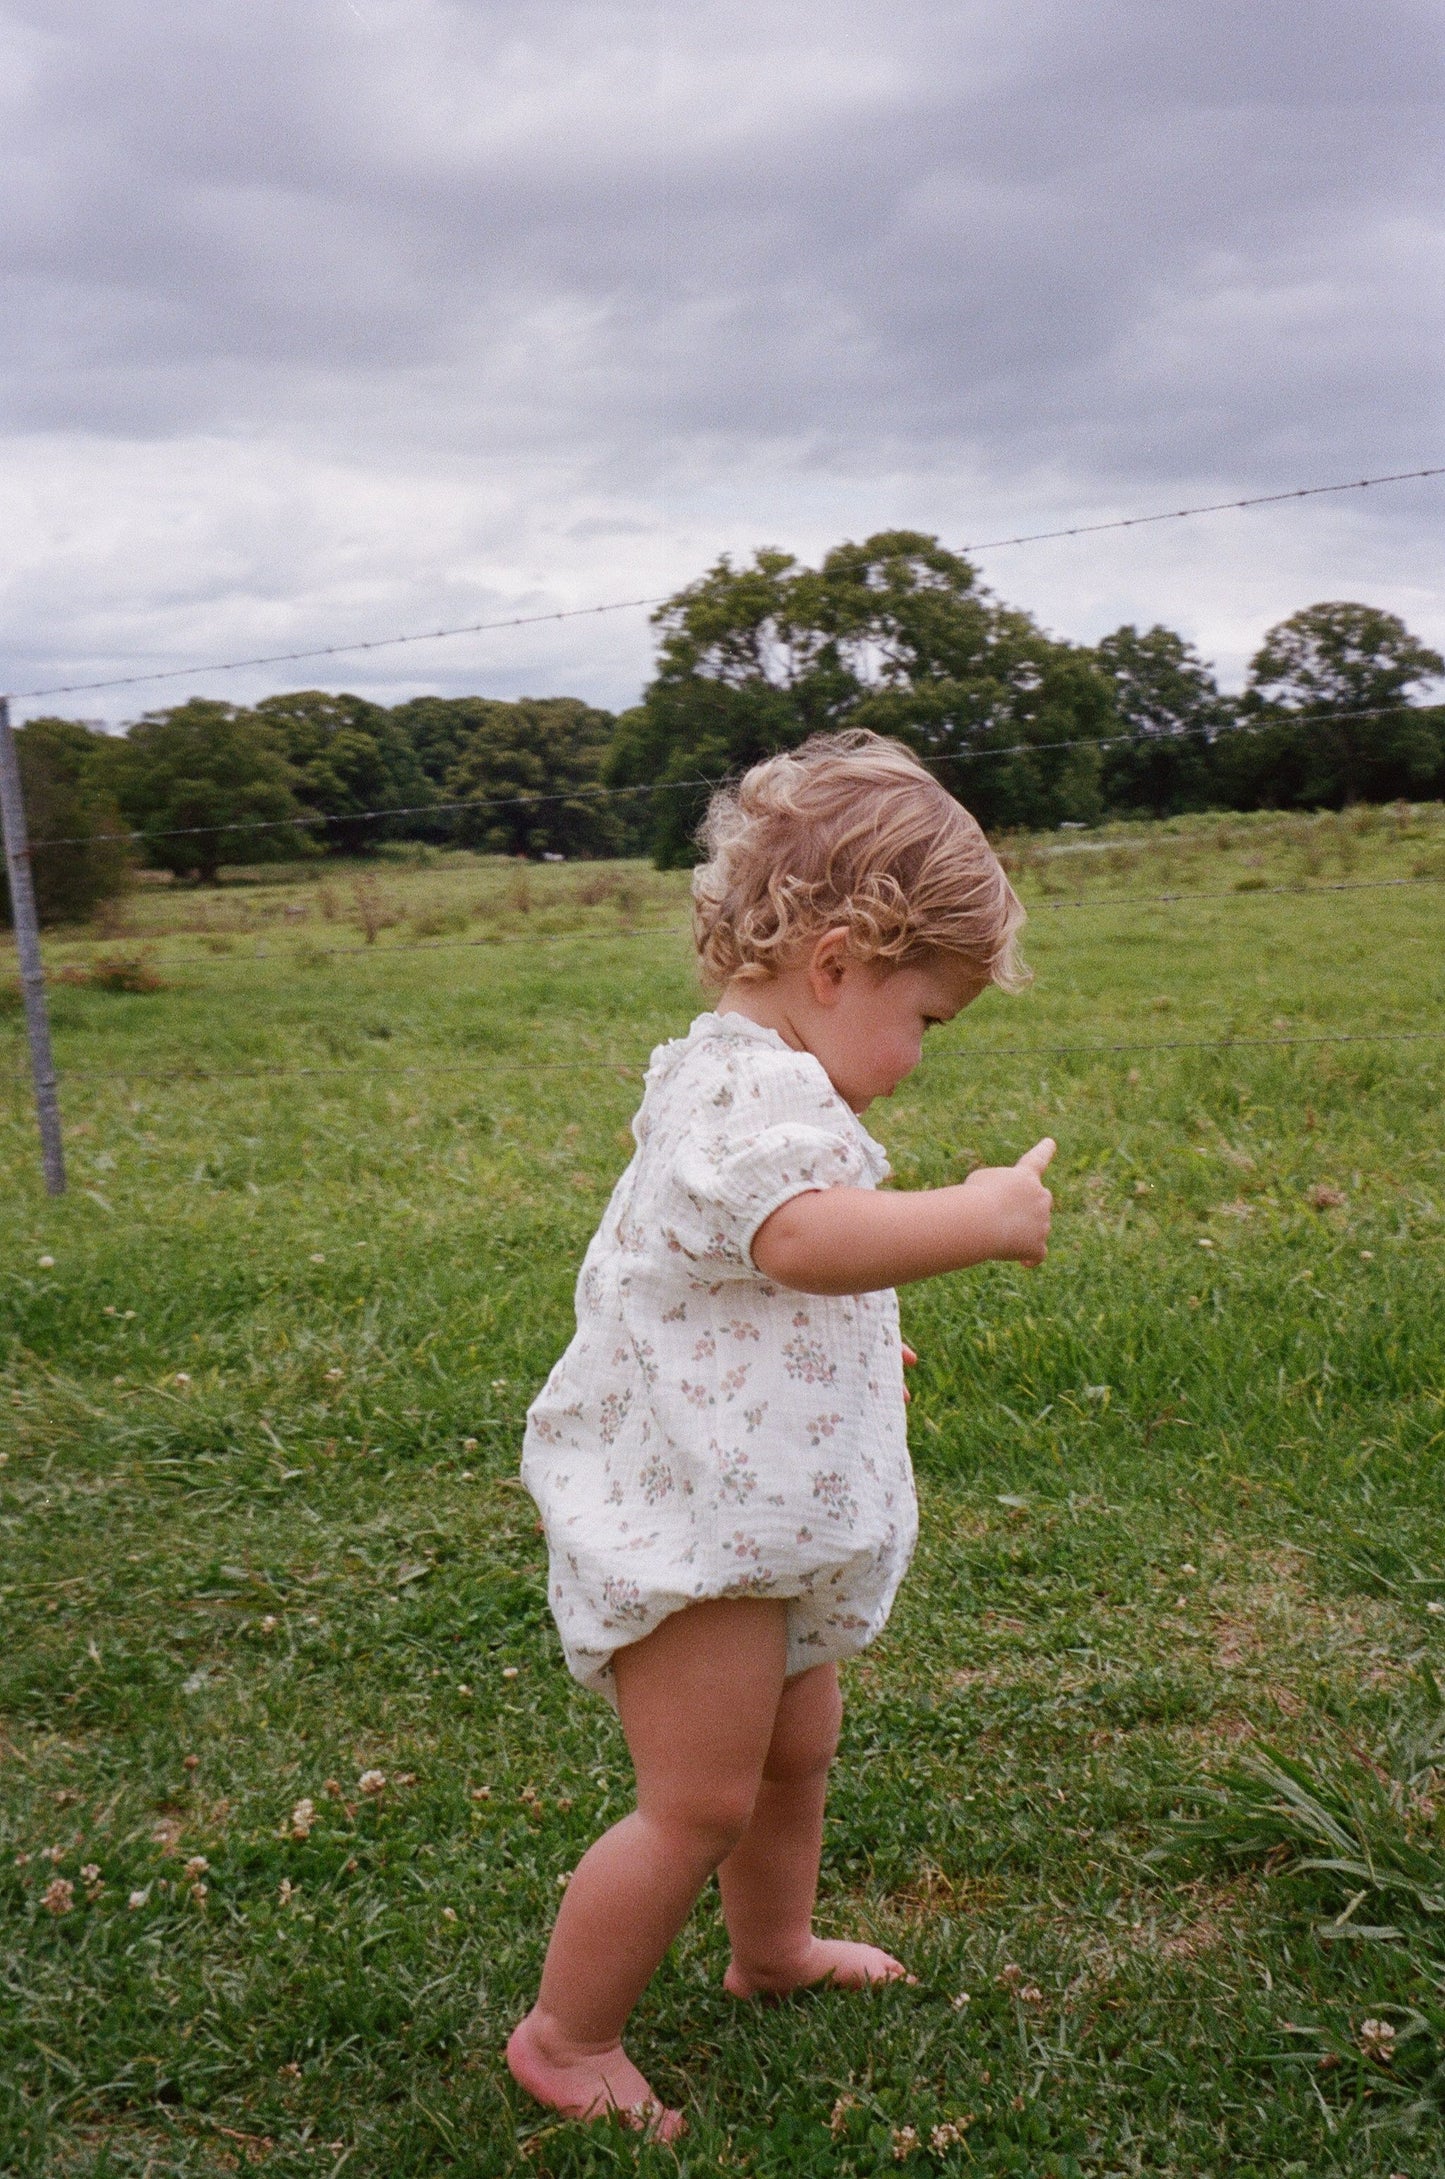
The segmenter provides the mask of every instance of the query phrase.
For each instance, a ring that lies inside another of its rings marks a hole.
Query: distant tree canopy
[[[382,839],[406,836],[408,818],[437,799],[410,737],[391,711],[356,696],[311,690],[265,698],[255,708],[253,717],[271,732],[292,771],[292,792],[307,809],[326,814],[327,821],[314,836],[334,852],[356,855],[370,852]],[[374,811],[407,812],[407,816],[369,816]]]
[[[83,920],[102,902],[119,894],[127,883],[131,859],[120,813],[104,782],[103,769],[109,738],[76,721],[40,716],[17,730],[14,737],[30,844],[32,877],[39,920],[43,923]],[[11,914],[8,883],[0,863],[0,920],[9,925]]]
[[[864,725],[907,742],[989,825],[1045,824],[1102,814],[1098,741],[1115,722],[1112,690],[1092,653],[1048,637],[1027,614],[999,605],[979,584],[971,564],[922,533],[896,530],[833,549],[815,570],[778,551],[761,551],[745,569],[724,558],[654,616],[662,634],[659,668],[640,705],[620,717],[606,773],[613,784],[656,784],[652,846],[661,862],[688,860],[707,782],[827,728]]]
[[[480,704],[462,753],[447,776],[447,797],[464,805],[455,813],[457,837],[463,844],[513,855],[607,856],[621,852],[626,843],[625,827],[612,802],[596,793],[614,721],[610,715],[571,698]]]
[[[1248,684],[1239,707],[1241,731],[1221,744],[1214,769],[1216,797],[1228,807],[1341,807],[1352,801],[1382,801],[1445,791],[1445,737],[1438,712],[1410,705],[1409,694],[1445,674],[1445,659],[1412,636],[1399,616],[1367,605],[1344,601],[1314,604],[1270,629],[1250,665]]]
[[[744,567],[724,557],[657,611],[658,666],[639,703],[618,717],[574,698],[420,697],[389,708],[355,695],[306,689],[268,697],[250,709],[203,698],[147,714],[117,737],[66,720],[35,720],[18,735],[33,835],[76,841],[36,856],[43,914],[78,914],[123,882],[129,853],[117,830],[141,833],[136,859],[209,883],[223,866],[320,853],[369,854],[390,840],[456,845],[516,856],[597,857],[650,851],[661,865],[690,862],[710,785],[818,731],[858,724],[901,739],[992,829],[1092,822],[1109,813],[1163,816],[1206,808],[1310,807],[1445,794],[1445,708],[1417,701],[1445,666],[1393,613],[1351,601],[1316,604],[1271,627],[1251,663],[1243,696],[1223,696],[1209,666],[1175,630],[1124,624],[1091,647],[1061,641],[983,587],[971,562],[925,533],[897,529],[833,548],[812,568],[783,551],[760,549]]]
[[[1157,624],[1143,633],[1129,623],[1101,639],[1095,654],[1111,685],[1117,724],[1103,758],[1101,789],[1107,806],[1116,810],[1141,810],[1160,818],[1210,806],[1212,742],[1232,721],[1232,708],[1221,695],[1211,671],[1186,640]]]
[[[298,779],[272,729],[251,713],[218,701],[198,698],[173,709],[146,715],[113,744],[107,770],[126,823],[142,834],[145,853],[154,866],[213,884],[223,863],[254,863],[291,857],[307,849],[308,833],[290,821],[304,817],[305,810],[296,790]]]

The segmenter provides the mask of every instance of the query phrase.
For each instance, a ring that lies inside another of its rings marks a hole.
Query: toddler
[[[682,2131],[682,2114],[660,2108],[620,2042],[628,2016],[714,1871],[732,1949],[724,1987],[740,2000],[822,1983],[854,1988],[903,1976],[904,1966],[878,1947],[813,1934],[826,1781],[841,1722],[837,1669],[883,1628],[917,1535],[895,1286],[994,1258],[1041,1263],[1050,1226],[1046,1139],[1010,1167],[975,1171],[961,1186],[877,1193],[890,1166],[857,1117],[915,1070],[927,1028],[953,1019],[991,983],[1015,991],[1027,980],[1014,948],[1023,910],[976,822],[900,744],[858,730],[813,738],[713,797],[693,888],[696,947],[717,1007],[652,1055],[630,1161],[585,1257],[577,1289],[577,1333],[529,1412],[522,1474],[546,1525],[550,1599],[572,1674],[617,1707],[636,1775],[637,1807],[589,1848],[570,1880],[550,1942],[536,2003],[507,2045],[511,2073],[538,2100],[573,2118],[617,2112],[666,2140]]]

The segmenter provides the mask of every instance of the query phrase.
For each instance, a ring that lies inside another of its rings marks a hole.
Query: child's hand
[[[1052,1138],[1044,1138],[1010,1167],[977,1169],[963,1185],[966,1191],[982,1199],[977,1208],[985,1210],[990,1229],[988,1255],[1037,1267],[1046,1257],[1051,1221],[1053,1197],[1041,1179],[1058,1147]]]

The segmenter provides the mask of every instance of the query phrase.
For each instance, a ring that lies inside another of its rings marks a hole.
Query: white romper
[[[549,1549],[549,1596],[572,1675],[614,1701],[611,1655],[696,1600],[757,1594],[790,1600],[788,1674],[860,1652],[883,1627],[916,1541],[917,1511],[906,1437],[897,1296],[891,1291],[824,1297],[779,1288],[756,1269],[750,1247],[763,1220],[796,1194],[836,1185],[871,1188],[889,1173],[888,1161],[810,1054],[793,1051],[778,1033],[736,1014],[703,1013],[686,1035],[654,1051],[633,1132],[637,1147],[586,1253],[576,1290],[577,1332],[528,1412],[521,1474],[542,1515]]]

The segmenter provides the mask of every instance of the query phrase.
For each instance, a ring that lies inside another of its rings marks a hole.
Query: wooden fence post
[[[52,1197],[66,1192],[62,1136],[28,842],[19,768],[10,724],[8,699],[0,696],[0,826],[3,836],[12,918],[18,957],[46,1189]]]

